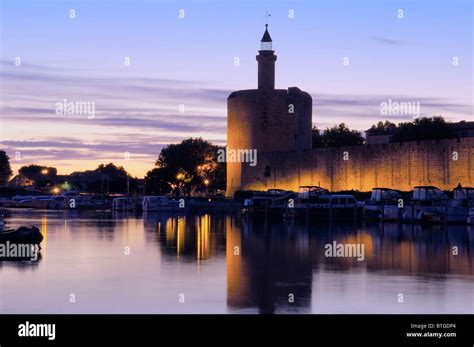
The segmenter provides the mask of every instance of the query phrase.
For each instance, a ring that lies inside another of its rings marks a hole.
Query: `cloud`
[[[160,133],[175,134],[175,141],[184,138],[183,133],[224,134],[226,125],[226,100],[231,91],[213,87],[194,81],[173,80],[138,76],[123,77],[95,75],[82,75],[76,70],[44,68],[34,64],[16,67],[2,61],[0,75],[5,86],[2,97],[1,118],[13,122],[36,122],[39,128],[63,124],[94,126],[97,133],[103,132],[105,139],[111,127],[123,129],[124,133],[140,133],[144,131],[156,131]],[[64,101],[94,102],[96,115],[93,119],[87,119],[87,116],[56,116],[55,111],[55,103]],[[184,106],[183,113],[178,112],[182,104]],[[8,139],[8,128],[4,133]]]
[[[472,118],[472,105],[468,104],[458,103],[453,100],[442,98],[416,97],[404,95],[349,95],[316,93],[312,93],[313,101],[313,122],[320,127],[330,126],[342,122],[348,123],[350,126],[363,131],[373,123],[385,119],[395,122],[408,121],[413,120],[414,115],[382,115],[380,111],[382,102],[386,102],[390,99],[394,102],[412,102],[420,103],[421,116],[431,117],[436,115],[455,114],[456,118],[445,117],[449,120],[454,121]],[[332,122],[328,121],[330,118]]]
[[[401,46],[405,44],[404,42],[398,40],[385,37],[377,36],[370,36],[370,39],[376,42],[384,45],[395,46]]]
[[[109,160],[121,157],[126,150],[144,161],[153,162],[165,144],[178,142],[187,137],[201,137],[220,145],[225,144],[226,132],[226,100],[231,91],[223,89],[198,81],[173,80],[142,76],[130,76],[124,77],[85,74],[81,71],[48,67],[33,64],[17,67],[0,61],[0,77],[3,83],[0,117],[2,121],[2,146],[11,154],[18,150],[32,160],[55,163],[62,161],[66,167],[73,160],[87,162],[93,160]],[[344,121],[352,128],[364,130],[377,121],[386,119],[396,122],[411,120],[413,116],[407,115],[389,117],[380,115],[380,103],[389,99],[406,102],[420,102],[422,115],[459,114],[459,120],[472,118],[472,107],[447,98],[432,98],[401,95],[375,95],[333,94],[313,92],[313,122],[322,129]],[[55,103],[64,100],[95,102],[96,114],[95,119],[89,119],[85,116],[59,116],[55,114]],[[184,105],[184,112],[179,112],[179,105]]]

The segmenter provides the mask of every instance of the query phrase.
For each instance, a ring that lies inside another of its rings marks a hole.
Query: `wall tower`
[[[258,155],[270,152],[285,152],[299,150],[311,150],[312,106],[312,97],[307,93],[302,91],[296,87],[291,87],[287,89],[275,89],[275,65],[277,58],[273,49],[271,36],[267,24],[261,42],[259,53],[256,57],[258,64],[258,78],[257,89],[235,91],[229,95],[227,102],[227,151],[250,150],[257,150],[257,166],[252,169],[263,172],[265,176],[271,175],[271,168],[258,164]],[[242,175],[242,166],[251,164],[244,162],[227,162],[227,183],[226,196],[232,196],[238,190],[245,186],[249,178]]]

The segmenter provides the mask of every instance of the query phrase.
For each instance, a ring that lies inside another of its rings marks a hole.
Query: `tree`
[[[53,167],[49,167],[40,165],[32,164],[33,165],[24,166],[19,169],[19,173],[34,181],[37,188],[42,188],[53,184],[54,180],[57,175],[57,169]]]
[[[327,128],[321,136],[318,129],[313,126],[313,146],[326,147],[333,147],[350,146],[361,145],[364,143],[364,139],[359,131],[354,130],[350,130],[343,122],[331,128]]]
[[[41,177],[52,178],[56,176],[57,174],[57,169],[53,167],[49,167],[40,165],[32,164],[33,165],[24,166],[19,169],[19,173],[20,173],[31,179],[37,179]]]
[[[145,179],[145,188],[147,193],[158,195],[165,195],[170,193],[173,189],[172,185],[175,180],[176,175],[175,170],[167,167],[162,167],[160,168],[155,168],[147,172]]]
[[[9,160],[10,159],[8,155],[7,155],[5,151],[0,151],[0,185],[6,185],[9,181],[10,176],[11,178],[12,172]]]
[[[319,129],[314,125],[312,129],[312,148],[319,148],[323,147],[323,139]]]
[[[439,116],[429,117],[418,118],[411,122],[407,122],[399,123],[393,135],[393,142],[416,141],[449,138],[454,138],[455,136],[451,123],[446,122],[443,117]]]
[[[372,125],[368,132],[373,135],[378,135],[387,134],[396,130],[397,126],[393,123],[387,120],[385,122],[379,121],[376,125]]]
[[[118,193],[123,193],[135,190],[138,184],[137,179],[131,177],[131,175],[121,166],[117,166],[112,163],[106,164],[108,165],[100,164],[95,171],[94,169],[96,179],[90,185],[91,190],[94,192],[111,193],[111,192]]]
[[[200,138],[191,138],[183,140],[180,144],[170,144],[162,149],[156,162],[157,169],[167,169],[167,171],[161,171],[149,172],[150,174],[148,182],[156,187],[165,188],[163,179],[171,187],[179,188],[185,194],[190,194],[192,190],[211,191],[219,189],[225,189],[225,163],[218,162],[217,158],[219,146],[214,145]]]

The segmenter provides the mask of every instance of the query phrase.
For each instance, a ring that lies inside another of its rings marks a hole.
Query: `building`
[[[366,144],[372,145],[373,144],[382,144],[391,143],[396,130],[396,127],[392,127],[384,131],[378,131],[373,129],[369,129],[365,131],[366,137]]]
[[[14,176],[9,182],[8,185],[12,187],[21,187],[33,189],[35,188],[35,180],[25,175],[26,174],[18,173],[20,174]]]
[[[459,138],[474,137],[474,121],[467,122],[465,121],[459,121],[461,122],[454,123],[452,124],[452,128],[457,137]]]
[[[385,144],[393,142],[393,136],[397,130],[396,126],[386,129],[386,131],[381,131],[374,129],[369,129],[365,131],[366,135],[366,143],[370,145],[375,144]],[[463,120],[459,122],[453,123],[449,123],[451,127],[454,137],[459,138],[463,138],[474,137],[474,122],[467,122]]]
[[[332,191],[352,190],[369,191],[374,187],[381,186],[408,191],[417,185],[433,185],[446,190],[452,189],[460,183],[464,186],[474,186],[474,142],[472,122],[464,122],[456,128],[458,138],[437,140],[390,143],[390,137],[377,138],[371,145],[365,145],[315,149],[311,149],[312,107],[312,99],[310,95],[295,87],[286,89],[275,89],[275,63],[277,58],[272,49],[272,40],[266,27],[257,57],[258,67],[258,89],[238,91],[231,93],[227,100],[228,114],[227,153],[238,151],[256,151],[256,161],[250,163],[237,156],[227,156],[227,183],[226,196],[232,196],[238,190],[257,190],[280,189],[297,191],[299,186],[308,185],[320,185]]]
[[[257,155],[261,153],[284,152],[296,150],[311,150],[312,142],[311,132],[312,124],[312,97],[307,93],[302,91],[296,87],[285,89],[275,89],[275,65],[277,58],[272,49],[272,42],[267,25],[261,41],[261,48],[256,58],[258,65],[258,89],[243,90],[237,91],[230,94],[227,101],[228,116],[227,145],[228,154],[234,151],[255,151]],[[249,163],[243,162],[238,159],[227,161],[227,195],[231,195],[242,186],[242,165],[249,165]]]

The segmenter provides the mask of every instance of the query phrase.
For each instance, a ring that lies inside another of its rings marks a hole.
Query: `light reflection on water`
[[[283,313],[474,313],[474,231],[465,226],[436,226],[425,228],[418,226],[390,224],[320,224],[290,221],[282,222],[243,219],[237,216],[209,215],[140,215],[104,212],[66,212],[15,210],[6,219],[10,227],[25,225],[39,225],[45,237],[42,246],[42,259],[34,264],[23,262],[0,262],[0,313],[238,313],[242,312]],[[359,262],[354,258],[326,258],[323,246],[334,241],[341,243],[364,243],[366,260]],[[404,303],[397,302],[398,294],[403,294]],[[77,298],[75,304],[69,301],[71,293]],[[453,247],[458,247],[458,255],[453,255]]]

